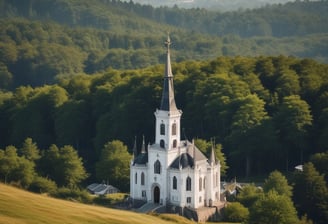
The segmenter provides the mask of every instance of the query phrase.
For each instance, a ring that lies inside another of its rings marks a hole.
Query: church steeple
[[[170,55],[170,47],[171,43],[169,35],[168,36],[165,45],[167,49],[167,58],[165,68],[164,76],[164,80],[162,96],[160,110],[167,111],[173,111],[177,110],[177,109],[174,97],[173,75],[172,73]]]

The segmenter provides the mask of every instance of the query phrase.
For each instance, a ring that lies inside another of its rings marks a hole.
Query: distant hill
[[[149,215],[141,214],[132,212],[106,208],[95,206],[66,201],[52,198],[42,195],[35,194],[28,192],[9,186],[0,183],[0,223],[5,224],[11,224],[15,223],[20,224],[41,224],[45,223],[60,224],[64,223],[79,224],[87,223],[98,224],[117,224],[126,223],[137,224],[152,223],[163,224],[178,223],[190,224],[193,223],[179,216],[168,216],[167,219],[173,221],[166,221],[160,218]]]
[[[164,62],[164,48],[163,43],[169,31],[172,42],[172,60],[176,62],[188,60],[204,60],[211,59],[221,56],[265,56],[288,55],[304,58],[311,58],[324,62],[328,62],[328,1],[306,2],[290,2],[284,5],[267,6],[259,9],[229,12],[222,13],[203,9],[186,9],[162,7],[156,8],[131,2],[125,2],[114,0],[6,0],[0,0],[0,88],[13,89],[21,85],[29,85],[36,86],[55,83],[58,76],[75,75],[79,73],[92,74],[105,71],[109,68],[120,69],[130,69],[146,67]]]
[[[152,5],[156,7],[165,6],[171,7],[176,6],[183,8],[203,8],[212,10],[229,11],[243,9],[250,9],[262,7],[266,5],[277,4],[283,4],[292,1],[290,0],[246,0],[248,1],[242,0],[133,0],[133,2],[143,4],[148,4]]]

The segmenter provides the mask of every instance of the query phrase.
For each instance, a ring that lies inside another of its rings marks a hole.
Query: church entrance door
[[[157,185],[154,189],[154,203],[159,203],[160,201],[160,190],[158,186]]]

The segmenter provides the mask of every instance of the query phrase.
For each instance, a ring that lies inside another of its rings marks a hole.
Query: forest
[[[274,170],[279,170],[291,176],[296,165],[307,164],[309,175],[324,184],[313,189],[323,189],[323,195],[308,202],[321,204],[313,213],[326,211],[328,193],[325,179],[327,182],[328,114],[328,65],[319,63],[313,60],[282,56],[274,57],[257,57],[257,58],[243,57],[220,57],[214,60],[204,61],[187,61],[173,64],[176,100],[178,107],[183,110],[182,123],[183,135],[190,140],[195,139],[201,150],[206,154],[211,139],[215,139],[218,149],[216,154],[225,168],[226,174],[222,178],[264,176]],[[24,186],[34,189],[48,190],[48,182],[54,180],[59,187],[77,186],[89,176],[88,181],[109,179],[123,190],[128,190],[129,176],[128,168],[135,136],[137,136],[139,150],[143,134],[148,145],[154,141],[154,118],[153,113],[159,106],[162,88],[163,66],[158,65],[141,69],[120,71],[109,68],[105,73],[91,75],[83,74],[59,79],[57,84],[39,87],[21,86],[12,91],[2,91],[0,95],[0,119],[1,127],[0,174],[4,181],[17,181]],[[37,172],[40,177],[36,183],[32,176],[25,183],[26,167],[32,168],[31,174]],[[317,216],[309,212],[307,207],[300,202],[301,214],[307,213],[311,219]],[[16,158],[16,166],[12,166],[12,170],[8,169],[9,158]],[[306,177],[299,176],[304,180],[297,185],[301,191]],[[295,200],[309,200],[299,196]],[[27,162],[29,157],[35,165]],[[24,174],[16,175],[24,169]],[[310,178],[305,181],[315,181]]]
[[[282,55],[313,59],[323,62],[327,62],[328,43],[327,26],[328,16],[326,12],[328,5],[327,1],[309,2],[296,2],[283,5],[276,5],[254,10],[220,13],[197,9],[188,10],[184,9],[163,7],[159,8],[126,2],[98,0],[92,4],[86,0],[83,4],[79,4],[75,1],[58,1],[37,0],[25,2],[1,0],[0,5],[1,14],[0,25],[0,88],[12,90],[22,85],[41,86],[45,84],[55,84],[58,77],[75,75],[81,73],[92,74],[102,72],[110,67],[114,69],[129,69],[142,68],[164,62],[161,52],[163,51],[162,40],[170,31],[174,49],[173,60],[178,62],[188,60],[200,60],[213,59],[220,56],[239,56]]]
[[[142,135],[148,145],[154,141],[154,112],[159,106],[162,90],[165,54],[163,43],[169,30],[173,44],[171,53],[177,107],[182,110],[182,136],[190,140],[194,139],[198,147],[206,154],[214,140],[216,144],[216,154],[222,165],[222,179],[264,177],[271,173],[267,180],[282,176],[271,172],[277,170],[284,173],[293,187],[293,199],[287,188],[287,196],[294,201],[299,217],[303,216],[303,223],[307,223],[307,217],[317,223],[326,223],[328,219],[328,191],[327,187],[328,141],[328,70],[327,1],[298,1],[281,5],[266,6],[260,9],[225,12],[208,11],[204,9],[186,9],[163,7],[155,8],[149,5],[111,0],[78,1],[74,0],[30,0],[22,2],[18,0],[0,0],[0,181],[14,184],[36,192],[49,192],[56,196],[64,196],[83,199],[85,195],[74,190],[93,181],[110,180],[123,191],[129,191],[129,163],[135,138],[140,150]],[[260,208],[266,199],[285,200],[271,191],[271,186],[265,189],[265,197],[251,186],[237,201],[247,208]],[[262,220],[254,221],[258,209],[250,210],[250,223],[267,223]],[[304,172],[295,174],[294,167],[304,163]],[[241,208],[238,203],[232,212]],[[292,215],[296,212],[286,208]]]

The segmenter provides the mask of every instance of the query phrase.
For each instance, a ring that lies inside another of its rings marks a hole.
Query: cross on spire
[[[171,44],[169,33],[168,34],[166,42],[165,40],[165,45],[167,49],[168,52]]]

